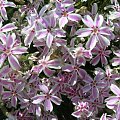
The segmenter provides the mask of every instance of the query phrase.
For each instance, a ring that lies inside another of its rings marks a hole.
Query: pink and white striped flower
[[[59,19],[59,27],[62,28],[69,22],[67,21],[79,22],[77,21],[81,20],[81,16],[78,14],[74,13],[74,9],[75,10],[73,5],[70,5],[70,7],[69,5],[66,9],[65,6],[59,7],[56,9],[56,14],[58,15]]]
[[[102,65],[107,65],[108,63],[107,58],[105,57],[110,57],[108,56],[112,53],[111,52],[110,50],[106,50],[106,47],[104,46],[99,45],[101,44],[97,44],[96,46],[92,51],[93,54],[96,55],[91,61],[90,63],[93,65],[97,65],[99,62],[100,60]]]
[[[44,101],[44,107],[46,111],[50,111],[50,113],[53,109],[53,107],[52,102],[56,104],[56,105],[60,105],[62,101],[61,99],[56,96],[55,95],[56,91],[55,93],[54,89],[49,90],[47,86],[45,85],[40,85],[40,90],[44,93],[40,95],[35,95],[37,96],[33,97],[33,102],[31,103],[35,104],[39,104]]]
[[[62,68],[60,66],[60,61],[57,59],[50,60],[50,55],[46,56],[47,57],[43,56],[43,57],[44,58],[38,61],[39,65],[33,66],[32,71],[40,74],[42,71],[43,71],[46,76],[51,76],[55,71],[48,68],[58,69]]]
[[[93,19],[88,15],[87,15],[82,19],[83,23],[89,28],[82,28],[77,31],[76,30],[76,35],[78,35],[78,37],[86,37],[90,36],[90,37],[87,42],[86,44],[86,48],[90,49],[91,50],[95,47],[97,42],[99,41],[100,44],[106,46],[110,45],[110,40],[106,37],[109,36],[110,36],[110,28],[107,26],[103,26],[103,23],[104,19],[102,15],[98,15],[98,13],[95,17],[94,22]]]
[[[27,48],[26,47],[22,47],[18,45],[16,45],[17,40],[16,40],[15,36],[16,38],[15,34],[10,35],[10,34],[6,35],[2,35],[0,38],[2,42],[2,44],[0,41],[0,53],[1,51],[0,58],[0,66],[1,68],[3,64],[6,59],[8,58],[9,63],[13,70],[14,69],[20,69],[20,65],[18,60],[16,56],[16,55],[20,55],[26,52],[27,50]]]

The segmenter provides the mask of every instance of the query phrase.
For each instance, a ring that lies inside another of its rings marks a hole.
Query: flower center
[[[98,28],[94,28],[93,31],[94,34],[97,34],[99,32]]]
[[[50,99],[51,96],[48,92],[45,97],[47,98],[45,99]]]
[[[13,96],[16,96],[17,94],[14,90],[12,93]]]
[[[45,65],[46,67],[47,63],[46,61],[42,61],[41,63],[44,67]]]
[[[69,16],[68,15],[66,11],[63,11],[62,15],[65,17]]]
[[[3,52],[8,55],[11,53],[11,50],[9,49],[7,49]]]

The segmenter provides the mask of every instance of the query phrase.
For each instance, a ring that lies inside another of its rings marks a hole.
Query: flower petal
[[[14,55],[13,56],[12,54],[8,56],[8,60],[12,68],[16,70],[17,68],[17,70],[20,69],[20,65],[17,59]]]
[[[3,54],[0,55],[0,68],[1,68],[7,56],[3,53]]]
[[[98,98],[99,94],[99,92],[98,88],[93,86],[92,89],[92,94],[95,99]]]
[[[63,71],[70,72],[74,70],[74,69],[73,65],[67,64],[66,65],[62,67],[62,69]]]
[[[59,20],[59,27],[62,28],[68,23],[68,21],[67,17],[61,17]]]
[[[6,91],[2,93],[2,99],[6,99],[10,98],[11,94],[12,96],[11,91]]]
[[[50,113],[53,109],[53,106],[50,100],[51,99],[46,99],[44,103],[44,106],[46,111],[50,111]]]
[[[48,32],[47,33],[47,29],[43,29],[37,32],[37,39],[45,38]]]
[[[5,7],[1,7],[1,11],[0,9],[2,17],[6,20],[8,20],[7,13]]]
[[[53,40],[53,35],[50,33],[48,33],[46,43],[49,48],[51,47]]]
[[[93,29],[90,28],[81,28],[80,30],[76,31],[76,33],[74,34],[79,35],[76,37],[85,37],[89,36],[92,32],[91,30]]]
[[[101,45],[102,46],[109,46],[110,44],[110,40],[106,37],[105,37],[102,35],[98,35],[99,42]]]
[[[12,23],[8,23],[10,24],[7,24],[1,28],[2,30],[2,32],[6,32],[11,31],[15,29],[17,29],[17,27]]]
[[[99,28],[100,27],[102,26],[103,22],[104,19],[102,15],[98,15],[98,13],[95,18],[95,26]]]
[[[33,102],[31,103],[35,104],[39,104],[43,101],[45,100],[45,95],[38,95],[32,98]]]
[[[98,65],[98,63],[100,60],[100,56],[98,55],[90,61],[91,64],[95,66],[97,63]]]
[[[49,77],[49,76],[54,75],[52,74],[56,71],[52,70],[48,69],[50,68],[46,68],[42,71],[44,71],[45,75]]]
[[[62,100],[56,96],[51,96],[51,101],[57,105],[60,105]]]
[[[89,90],[90,92],[91,86],[89,85],[90,84],[86,85],[82,88],[83,92],[84,93],[88,92]]]
[[[17,97],[15,96],[14,95],[11,99],[11,105],[14,107],[16,107],[17,103]]]
[[[97,36],[95,35],[91,35],[89,39],[86,44],[86,48],[91,50],[96,46],[97,40]]]
[[[69,81],[71,85],[75,85],[77,81],[78,76],[77,78],[77,72],[75,70],[71,75],[70,80],[71,81]]]
[[[12,52],[12,54],[22,54],[26,52],[27,51],[27,47],[15,47],[11,50]]]
[[[110,87],[111,91],[118,96],[120,96],[120,87],[119,89],[116,85],[112,84]]]
[[[48,93],[49,91],[48,87],[47,86],[43,84],[44,85],[39,85],[40,91],[41,89],[44,93]]]
[[[94,23],[92,19],[89,15],[86,15],[84,19],[82,19],[83,23],[87,26],[91,28],[94,27]]]
[[[68,15],[68,19],[72,21],[78,21],[82,18],[81,17],[79,14],[71,13]]]
[[[73,116],[77,118],[80,118],[81,116],[81,111],[79,110],[74,112],[73,111],[72,116]]]
[[[34,31],[30,31],[29,35],[28,33],[27,36],[25,38],[24,42],[25,46],[26,46],[30,45],[33,40],[35,36],[35,32]]]

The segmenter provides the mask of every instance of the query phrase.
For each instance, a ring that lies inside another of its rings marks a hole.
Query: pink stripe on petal
[[[92,32],[91,30],[93,29],[90,28],[83,28],[81,29],[75,32],[77,33],[74,33],[79,36],[77,37],[85,37],[89,36]]]
[[[35,104],[39,104],[43,101],[45,100],[45,95],[39,95],[37,96],[36,96],[32,98],[33,100],[33,102],[31,103]]]
[[[68,64],[64,66],[63,65],[62,70],[68,72],[72,72],[74,70],[74,66],[72,65]]]
[[[7,56],[3,53],[3,54],[0,55],[0,68],[1,68]]]
[[[83,80],[84,81],[87,83],[89,83],[93,82],[93,79],[88,75],[87,74]]]
[[[83,92],[84,93],[88,92],[89,90],[90,92],[91,86],[89,85],[90,84],[86,85],[82,88]]]
[[[120,87],[119,89],[116,85],[112,84],[110,87],[111,91],[118,96],[120,96]]]
[[[96,46],[97,40],[97,36],[95,35],[91,35],[90,39],[88,40],[86,44],[86,48],[90,49],[91,50]]]
[[[75,85],[77,81],[78,76],[77,78],[77,72],[75,70],[71,75],[70,81],[69,81],[71,85]]]
[[[98,65],[98,63],[100,60],[100,56],[98,54],[96,57],[92,59],[90,63],[95,66],[97,63]]]
[[[6,66],[4,66],[0,71],[0,77],[6,75],[9,71],[10,73],[10,69],[8,65]]]
[[[35,36],[35,32],[33,31],[31,31],[25,38],[24,42],[25,46],[26,46],[30,45],[33,40]]]
[[[19,83],[21,84],[17,84],[16,87],[16,92],[19,93],[24,90],[25,84],[26,83]]]
[[[45,75],[49,77],[50,76],[56,71],[52,70],[48,69],[50,68],[46,68],[42,71],[44,71]]]
[[[77,118],[80,118],[81,114],[81,111],[79,110],[74,112],[73,111],[72,116],[73,116]]]
[[[17,27],[12,23],[8,23],[10,24],[7,24],[1,28],[2,30],[2,32],[6,32],[11,31],[15,29],[17,29]]]
[[[110,31],[108,27],[101,27],[99,30],[99,32],[100,34],[109,36],[110,35]]]
[[[53,35],[50,33],[48,33],[46,43],[49,48],[51,47],[53,40]]]
[[[53,106],[50,100],[51,99],[46,99],[44,103],[44,106],[46,111],[50,111],[50,113],[53,109]]]
[[[70,7],[67,7],[67,11],[70,13],[74,11],[75,9],[73,5],[68,6]],[[67,4],[67,1],[65,0],[64,3],[66,2]],[[68,3],[70,4],[70,2]]]
[[[45,38],[48,32],[47,33],[47,29],[44,29],[37,32],[37,39]]]
[[[35,72],[40,74],[43,70],[44,69],[42,65],[35,65],[37,66],[33,66],[31,71]]]
[[[59,27],[62,28],[68,23],[68,21],[67,17],[61,17],[59,20]]]
[[[7,13],[5,8],[3,7],[1,7],[1,13],[2,17],[6,20],[9,19],[7,17]]]
[[[105,100],[107,103],[107,104],[112,105],[114,105],[118,100],[119,102],[119,98],[116,96],[111,96]]]
[[[100,41],[101,46],[109,46],[110,44],[110,40],[106,37],[105,37],[102,35],[98,35],[99,43]]]
[[[55,29],[54,34],[56,35],[54,36],[61,37],[65,37],[65,35],[66,37],[65,32],[60,29]]]
[[[82,19],[83,23],[87,26],[91,28],[94,27],[94,23],[92,19],[89,15],[86,15],[84,19]]]
[[[95,99],[98,98],[99,94],[99,91],[97,87],[92,87],[92,94]]]
[[[0,51],[3,51],[4,50],[4,46],[0,43]]]
[[[20,65],[17,59],[14,55],[9,55],[8,58],[8,60],[10,64],[13,69],[18,69],[16,70],[20,69]]]
[[[51,60],[47,62],[49,63],[47,63],[49,68],[60,69],[61,68],[60,65],[60,61],[55,59],[56,60]]]
[[[60,105],[62,100],[56,96],[51,96],[51,101],[57,105]]]
[[[113,62],[112,65],[115,66],[120,65],[120,58],[113,58]]]
[[[95,18],[95,26],[100,27],[101,27],[103,23],[103,19],[104,20],[102,15],[98,15],[98,13]]]
[[[2,99],[6,99],[10,98],[11,94],[12,96],[11,91],[5,91],[4,93],[3,91]]]
[[[105,56],[101,56],[101,61],[102,65],[107,65],[108,63],[108,62]]]
[[[9,34],[8,33],[6,45],[8,49],[13,47],[14,43],[14,41],[11,35]]]
[[[12,54],[22,54],[26,52],[27,52],[27,48],[25,47],[15,47],[11,50],[12,52]]]
[[[68,15],[68,19],[72,21],[76,21],[76,22],[80,20],[81,18],[82,17],[78,14],[72,13]]]
[[[43,84],[44,85],[39,85],[40,91],[41,89],[44,93],[48,93],[49,91],[48,87],[47,86]]]
[[[17,97],[15,96],[14,95],[11,99],[11,105],[14,107],[16,107],[17,103]]]

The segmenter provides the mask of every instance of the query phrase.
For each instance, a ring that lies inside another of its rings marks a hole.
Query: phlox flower
[[[8,91],[4,91],[2,94],[2,98],[3,100],[7,99],[11,99],[11,106],[16,107],[18,99],[21,101],[22,100],[23,100],[21,93],[23,90],[25,86],[25,84],[23,83],[18,83],[20,84],[16,84],[15,87],[12,83],[10,86],[7,86]]]
[[[87,102],[79,102],[78,105],[75,106],[76,111],[72,113],[73,116],[78,118],[82,117],[82,116],[87,118],[88,117],[92,114],[91,113],[89,110],[89,103]]]
[[[108,63],[107,58],[105,57],[110,57],[108,56],[112,53],[111,52],[110,50],[106,50],[106,46],[102,46],[99,44],[97,44],[95,48],[93,48],[92,52],[91,50],[92,54],[93,54],[97,55],[90,61],[91,64],[95,66],[96,65],[100,62],[98,61],[101,61],[102,66],[105,65],[109,64]]]
[[[83,92],[85,93],[90,91],[91,90],[93,98],[94,99],[98,98],[99,96],[99,89],[102,88],[103,88],[107,85],[103,82],[105,81],[102,81],[103,75],[100,73],[98,73],[93,80],[89,75],[86,75],[85,79],[84,77],[84,82],[88,83],[83,87]]]
[[[90,36],[86,44],[86,48],[91,50],[95,47],[97,42],[99,41],[100,44],[106,46],[110,45],[110,40],[106,37],[109,36],[110,36],[110,28],[106,26],[103,26],[103,23],[104,19],[102,15],[98,15],[98,13],[95,17],[94,22],[93,19],[88,15],[87,15],[82,19],[83,23],[89,28],[82,28],[76,31],[76,35],[78,35],[78,37],[86,37]]]
[[[40,85],[40,90],[44,93],[40,95],[35,95],[37,96],[33,97],[33,102],[31,103],[35,104],[39,104],[44,101],[44,107],[46,111],[50,111],[50,113],[53,109],[53,107],[52,102],[56,104],[56,105],[60,105],[62,100],[56,96],[55,97],[55,92],[52,88],[50,91],[48,87],[44,85]]]
[[[55,15],[50,15],[50,16],[43,18],[42,22],[43,26],[43,28],[42,29],[37,31],[37,39],[46,38],[46,45],[50,48],[52,44],[55,37],[65,37],[66,35],[65,36],[65,31],[64,31],[61,29],[56,27],[57,25],[57,21],[55,17],[53,16]]]
[[[16,45],[16,41],[17,42],[15,34],[10,35],[9,33],[8,35],[4,35],[0,37],[0,38],[2,42],[2,44],[0,41],[0,53],[1,51],[0,58],[0,66],[1,68],[3,64],[7,57],[9,62],[9,63],[12,68],[15,69],[20,69],[20,65],[18,59],[17,60],[16,55],[20,55],[26,52],[27,50],[27,48],[25,47],[21,47],[23,46]]]
[[[40,73],[43,71],[46,76],[51,76],[55,71],[48,68],[58,69],[62,68],[60,66],[60,61],[57,59],[50,60],[50,55],[46,56],[43,56],[43,59],[41,59],[38,61],[38,65],[34,66],[33,67],[31,71],[41,74]]]
[[[68,6],[67,8],[63,6],[59,8],[59,6],[56,10],[56,15],[58,15],[59,21],[59,27],[62,28],[68,23],[68,21],[78,22],[81,18],[82,17],[78,14],[74,13],[74,9],[75,10],[73,5]]]

